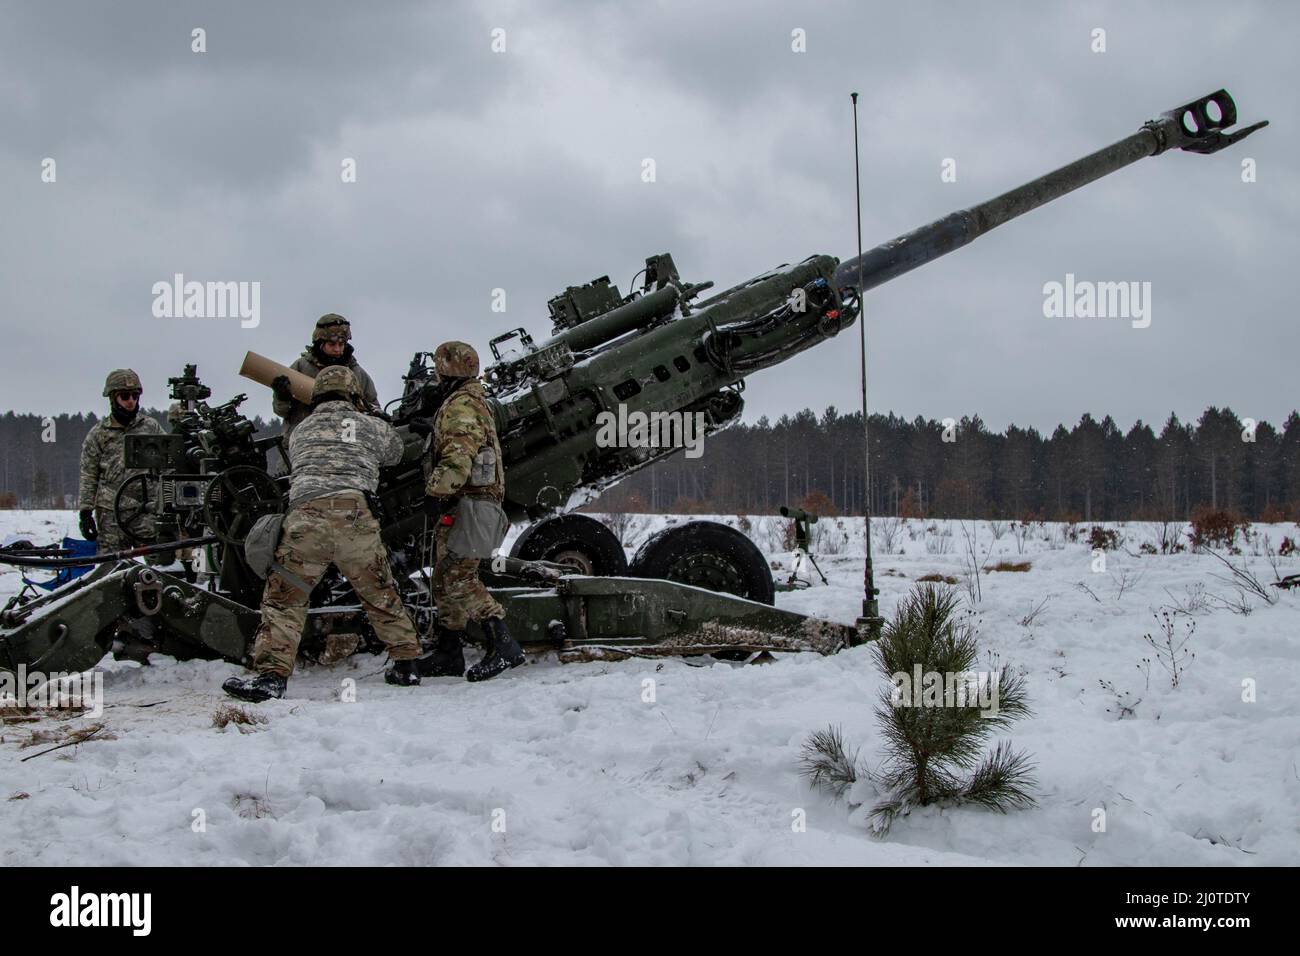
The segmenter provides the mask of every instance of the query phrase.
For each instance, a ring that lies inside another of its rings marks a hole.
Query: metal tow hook
[[[135,576],[132,587],[138,611],[145,616],[154,616],[161,610],[162,602],[162,584],[157,575],[152,569],[145,568],[140,570]]]

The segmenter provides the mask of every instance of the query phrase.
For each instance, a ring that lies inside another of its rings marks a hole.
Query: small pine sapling
[[[877,669],[892,684],[883,694],[875,711],[884,737],[886,757],[882,768],[871,776],[888,795],[871,811],[872,829],[881,836],[897,816],[918,805],[971,803],[1001,811],[1034,806],[1032,765],[1024,753],[1013,751],[1007,742],[999,743],[991,754],[984,750],[989,737],[1030,712],[1024,678],[1004,664],[980,686],[980,694],[963,692],[961,683],[974,676],[979,650],[969,621],[957,619],[957,592],[927,584],[914,590],[900,605],[873,652]],[[946,689],[937,701],[919,688],[900,698],[900,682],[916,674],[935,675]]]
[[[847,752],[840,727],[830,726],[825,730],[814,733],[803,745],[799,762],[800,772],[814,788],[821,790],[838,799],[843,796],[858,779],[857,750],[851,757]]]

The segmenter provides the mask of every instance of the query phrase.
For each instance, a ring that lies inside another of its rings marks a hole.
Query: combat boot
[[[222,688],[228,695],[247,702],[258,703],[271,699],[279,699],[283,697],[287,686],[287,678],[267,671],[252,678],[231,677],[223,683]]]
[[[525,659],[524,653],[518,644],[509,633],[503,620],[495,617],[486,620],[482,625],[487,637],[487,649],[483,659],[470,668],[466,675],[467,680],[474,682],[490,679],[506,670],[522,664]]]
[[[462,677],[465,671],[465,662],[462,639],[464,630],[457,631],[438,626],[436,630],[437,640],[435,648],[430,652],[417,659],[417,669],[422,677]]]
[[[416,660],[412,659],[396,660],[391,662],[385,672],[384,677],[386,683],[397,686],[418,686],[421,681],[421,676],[416,666]]]

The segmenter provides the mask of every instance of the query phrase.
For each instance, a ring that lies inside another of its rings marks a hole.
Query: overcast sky
[[[386,401],[396,396],[411,352],[461,337],[485,352],[494,334],[523,325],[539,340],[548,336],[547,298],[605,273],[623,289],[648,254],[671,251],[684,279],[730,286],[783,262],[855,252],[850,90],[861,91],[864,239],[867,247],[1032,178],[1135,131],[1145,119],[1224,86],[1236,97],[1243,121],[1270,118],[1270,128],[1216,156],[1173,153],[1142,161],[869,294],[866,301],[872,410],[942,418],[978,412],[990,426],[1072,424],[1083,412],[1160,423],[1171,410],[1191,418],[1211,403],[1278,424],[1294,406],[1300,340],[1294,304],[1300,245],[1298,8],[1291,3],[989,4],[708,2],[566,3],[0,3],[0,314],[3,326],[0,408],[43,413],[99,409],[105,371],[131,365],[144,377],[147,404],[165,406],[165,378],[195,361],[218,401],[247,390],[251,412],[270,413],[269,391],[236,376],[246,349],[291,362],[320,313],[337,310],[352,319],[358,356]],[[857,330],[748,381],[747,416],[858,405]],[[1042,285],[1070,274],[1087,280],[1152,282],[1151,327],[1136,330],[1127,319],[1044,318]],[[189,280],[261,282],[261,325],[242,329],[238,319],[155,318],[153,285],[177,273]],[[343,159],[356,159],[357,182],[341,182]],[[956,159],[957,182],[941,182],[943,159]],[[1243,184],[1241,161],[1254,158],[1258,181]],[[206,53],[191,52],[193,28],[206,30]],[[506,289],[506,313],[492,312],[492,289]],[[655,160],[656,182],[642,182],[643,159]],[[44,159],[55,159],[56,182],[42,182]],[[1096,28],[1105,29],[1106,52],[1092,52]],[[791,50],[795,29],[806,34],[806,53]],[[495,28],[504,30],[505,52],[492,51]]]

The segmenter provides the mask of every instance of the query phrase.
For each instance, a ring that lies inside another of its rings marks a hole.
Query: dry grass
[[[958,579],[952,576],[944,575],[937,573],[931,573],[919,577],[915,580],[919,582],[941,583],[950,585],[954,585],[958,583]]]
[[[999,571],[1004,572],[1028,572],[1031,568],[1031,563],[1029,560],[1019,561],[1003,560],[991,566],[986,570],[989,572]]]
[[[213,714],[212,724],[215,728],[222,729],[231,724],[235,725],[243,732],[248,732],[243,728],[268,723],[267,717],[259,713],[253,712],[244,707],[222,703]]]
[[[245,819],[261,819],[268,816],[275,816],[265,794],[261,797],[248,793],[238,793],[232,797],[232,807],[239,816]]]
[[[80,716],[90,708],[84,706],[68,707],[59,706],[51,707],[31,706],[23,707],[10,703],[0,706],[0,724],[9,724],[32,723],[45,718],[62,719],[64,720]]]
[[[20,749],[25,749],[43,744],[52,744],[49,748],[21,759],[25,761],[47,752],[79,744],[93,738],[97,740],[117,740],[116,735],[106,729],[104,723],[95,723],[74,728],[68,723],[51,730],[34,729],[27,740],[20,743]]]
[[[20,744],[20,750],[41,744],[58,742],[59,736],[58,731],[50,730],[37,729],[32,731],[28,739]]]

